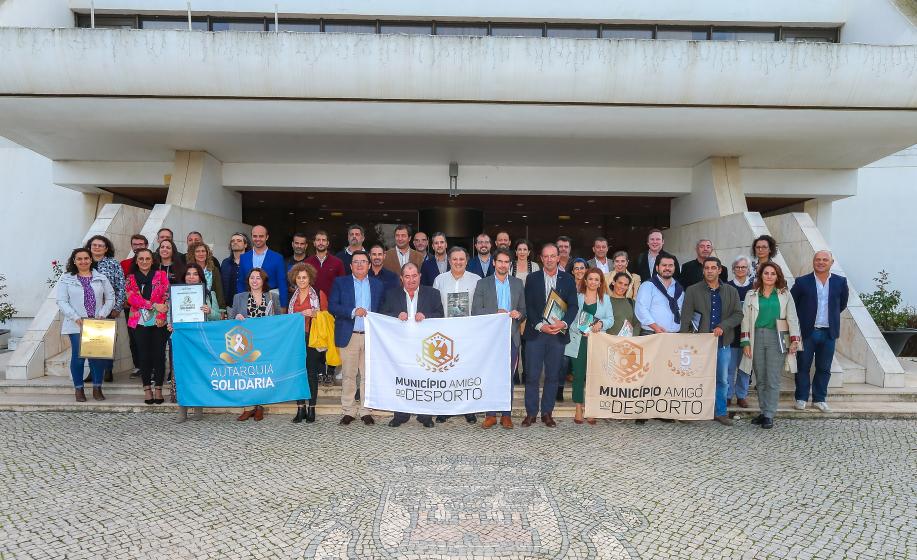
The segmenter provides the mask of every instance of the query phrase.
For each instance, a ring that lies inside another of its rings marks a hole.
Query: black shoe
[[[296,414],[292,419],[292,423],[301,423],[306,416],[305,406],[298,406]]]
[[[751,424],[757,425],[762,424],[762,423],[764,419],[765,418],[763,414],[760,414],[751,420]]]
[[[360,390],[358,387],[355,393],[354,400],[359,401],[361,395]]]
[[[761,428],[764,429],[772,429],[774,425],[774,422],[772,418],[768,417],[763,417],[762,421],[761,422]]]
[[[109,383],[113,382],[113,374],[112,370],[106,370],[104,373],[104,379],[103,377],[104,382],[108,382]]]
[[[473,424],[477,422],[477,419],[476,414],[466,414],[464,416],[466,420],[469,424]]]
[[[435,427],[434,421],[430,418],[420,422],[425,428],[431,428]]]
[[[443,423],[447,421],[450,417],[451,416],[449,416],[440,415],[435,418],[436,423]]]
[[[403,424],[404,423],[393,418],[388,424],[391,427],[396,428]]]
[[[307,423],[311,423],[315,422],[316,417],[315,406],[311,405],[306,409],[305,420]]]
[[[675,421],[674,419],[662,418],[657,418],[658,421],[666,423],[674,423]]]
[[[559,387],[557,390],[556,399],[557,402],[564,402],[564,391],[563,387]]]
[[[648,423],[646,419],[639,419],[635,421],[636,424],[641,425]]]

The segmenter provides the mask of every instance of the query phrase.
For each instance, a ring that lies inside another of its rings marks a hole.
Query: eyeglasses
[[[738,265],[733,267],[735,271],[736,270],[743,269],[747,269],[750,267],[746,266],[738,266]]]

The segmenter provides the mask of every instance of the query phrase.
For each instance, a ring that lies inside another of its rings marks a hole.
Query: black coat
[[[544,279],[544,271],[540,270],[527,275],[525,284],[526,324],[523,334],[524,340],[531,340],[536,338],[538,334],[534,327],[542,321],[546,299]],[[567,305],[567,310],[562,320],[569,326],[573,326],[579,311],[579,307],[575,282],[572,275],[558,268],[558,275],[555,289]],[[569,329],[563,333],[558,335],[564,344],[569,343]]]
[[[444,318],[444,313],[441,295],[438,289],[422,285],[418,287],[417,301],[417,312],[421,313],[427,318]],[[380,313],[393,317],[397,317],[401,312],[407,312],[407,307],[406,296],[402,287],[390,289],[387,291],[382,305],[380,309]]]
[[[630,272],[638,274],[642,282],[647,282],[651,281],[652,275],[656,271],[650,271],[648,257],[648,252],[644,251],[635,260],[630,263],[629,268]],[[659,257],[664,256],[669,257],[674,259],[674,273],[673,277],[681,283],[680,265],[677,258],[663,249],[657,257],[657,262]]]

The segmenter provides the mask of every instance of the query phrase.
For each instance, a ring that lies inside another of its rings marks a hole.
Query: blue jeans
[[[744,399],[748,396],[750,381],[750,373],[743,371],[739,368],[743,353],[742,348],[730,348],[730,358],[728,384],[727,400],[734,398]]]
[[[70,370],[74,386],[77,390],[84,387],[83,377],[84,365],[84,358],[79,357],[80,350],[79,346],[80,342],[80,334],[68,334],[70,340],[72,353],[71,355]],[[88,359],[93,386],[102,387],[105,364],[111,360],[93,359]]]
[[[558,335],[550,335],[538,331],[536,338],[527,340],[525,397],[526,415],[534,417],[538,415],[539,409],[539,386],[542,369],[544,373],[544,383],[540,400],[540,411],[542,415],[552,414],[555,406],[558,381],[565,344]]]
[[[831,371],[831,367],[835,350],[836,340],[831,338],[828,328],[816,328],[811,336],[803,340],[803,350],[797,352],[797,362],[798,370],[795,376],[795,400],[808,401],[811,387],[812,403],[825,402],[827,394]],[[814,360],[815,368],[814,378],[810,381],[809,373]]]
[[[512,404],[513,389],[512,378],[517,367],[518,357],[519,355],[517,346],[511,342],[510,379],[510,410],[511,408]],[[501,411],[501,416],[511,416],[511,410]],[[490,411],[492,412],[486,412],[486,417],[496,416],[496,412]]]
[[[728,390],[731,355],[731,348],[727,346],[717,348],[716,377],[716,387],[714,416],[727,416],[727,394]]]

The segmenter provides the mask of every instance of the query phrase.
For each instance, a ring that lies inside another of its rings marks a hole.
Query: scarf
[[[320,301],[319,296],[313,287],[309,286],[309,298],[312,309],[320,310]],[[293,309],[293,302],[297,301],[300,293],[298,286],[294,291],[290,299],[290,302],[288,306],[288,314],[295,313]]]
[[[139,269],[134,270],[133,274],[135,282],[138,287],[140,295],[144,299],[149,301],[151,299],[153,286],[153,279],[156,272],[151,268],[147,274],[143,274]]]
[[[674,297],[669,295],[666,288],[662,282],[658,275],[653,275],[651,281],[656,288],[665,296],[668,301],[670,310],[673,314],[673,318],[676,323],[680,323],[681,319],[680,311],[678,305],[678,300],[683,292],[682,286],[674,279],[675,293]]]

